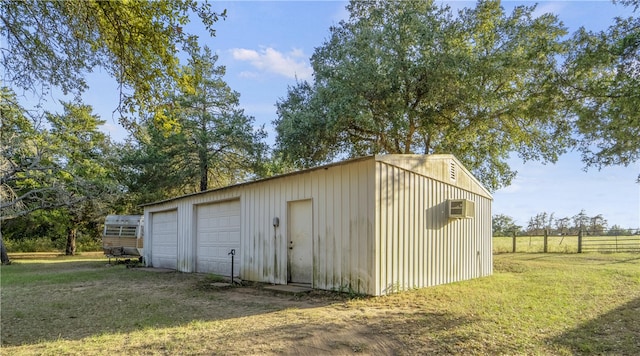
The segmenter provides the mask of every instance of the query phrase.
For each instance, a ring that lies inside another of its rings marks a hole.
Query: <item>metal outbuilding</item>
[[[300,283],[319,289],[348,291],[372,295],[382,295],[402,290],[431,286],[490,275],[492,271],[491,195],[453,155],[382,155],[354,159],[297,172],[184,196],[144,205],[145,239],[144,259],[149,266],[174,269],[184,272],[199,272],[229,275],[231,268],[231,250],[235,251],[233,271],[240,279],[277,284]]]

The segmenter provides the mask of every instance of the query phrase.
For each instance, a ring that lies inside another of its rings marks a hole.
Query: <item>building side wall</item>
[[[454,182],[444,182],[383,162],[377,162],[375,175],[377,184],[378,204],[376,208],[376,236],[375,247],[377,252],[375,264],[376,284],[376,294],[386,294],[401,290],[431,286],[490,275],[492,271],[491,208],[491,199],[456,186]],[[468,219],[449,219],[447,215],[447,203],[448,199],[468,199],[475,203],[475,217]]]
[[[373,262],[373,240],[368,237],[373,234],[375,202],[373,191],[375,187],[373,176],[374,160],[365,160],[348,164],[331,166],[326,169],[315,170],[297,175],[288,176],[245,187],[243,194],[242,217],[247,221],[243,222],[242,247],[243,253],[242,257],[243,279],[283,284],[287,283],[288,253],[287,202],[312,199],[313,231],[313,287],[328,290],[350,290],[368,294],[373,288],[372,270]],[[279,218],[279,226],[275,229],[272,224],[275,217]]]
[[[250,184],[204,193],[145,207],[145,223],[150,224],[153,212],[178,209],[178,270],[185,272],[195,272],[196,240],[196,209],[198,205],[236,199],[240,199],[241,244],[235,258],[240,260],[240,279],[280,284],[286,284],[288,263],[287,206],[290,201],[311,199],[313,212],[313,287],[328,290],[345,290],[359,293],[374,294],[373,268],[374,264],[373,247],[375,199],[374,160],[368,159],[329,167]],[[145,261],[151,261],[152,250],[145,251]],[[146,237],[148,246],[153,237],[152,232]],[[278,218],[279,226],[273,227],[274,218]]]

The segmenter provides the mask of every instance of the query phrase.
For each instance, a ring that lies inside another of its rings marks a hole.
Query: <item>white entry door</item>
[[[313,244],[312,240],[313,230],[312,200],[288,202],[288,233],[289,237],[288,242],[289,274],[289,278],[288,282],[310,284],[312,283],[313,269]]]

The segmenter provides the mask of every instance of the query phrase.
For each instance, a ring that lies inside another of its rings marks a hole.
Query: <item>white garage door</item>
[[[152,221],[151,230],[152,236],[152,249],[151,254],[153,267],[164,268],[177,269],[177,210],[153,213],[151,214]]]
[[[231,255],[228,253],[233,249],[235,250],[234,267],[234,275],[239,276],[240,230],[240,200],[229,201],[197,206],[196,222],[197,226],[196,233],[196,272],[214,273],[222,275],[229,275],[231,272]]]

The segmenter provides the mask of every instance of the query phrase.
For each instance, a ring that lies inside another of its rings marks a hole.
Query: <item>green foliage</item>
[[[216,66],[217,56],[208,48],[200,49],[195,43],[188,48],[189,57],[188,64],[181,69],[183,85],[181,91],[166,98],[166,103],[159,108],[152,125],[144,125],[136,134],[137,143],[129,145],[123,161],[133,175],[129,181],[131,190],[139,192],[146,201],[228,185],[248,179],[258,172],[266,149],[262,141],[266,135],[263,129],[253,129],[253,117],[246,116],[239,106],[239,94],[229,88],[222,78],[225,72],[225,67]]]
[[[41,208],[54,206],[57,195],[57,191],[53,187],[53,179],[52,175],[57,169],[47,134],[43,127],[41,120],[32,118],[26,115],[26,110],[18,104],[15,93],[6,87],[2,87],[1,94],[0,111],[2,115],[0,126],[0,186],[0,221],[11,219]]]
[[[67,229],[67,254],[74,254],[76,250],[76,238],[79,224],[94,224],[108,213],[112,202],[120,193],[118,185],[112,172],[116,170],[111,143],[108,137],[98,129],[104,122],[94,115],[90,106],[74,103],[62,103],[64,108],[64,114],[48,114],[47,118],[51,126],[49,134],[53,154],[59,167],[55,175],[59,194],[58,203],[67,211],[69,223]]]
[[[102,68],[115,78],[120,85],[120,108],[122,115],[137,110],[144,111],[166,92],[176,85],[179,75],[178,52],[189,42],[197,37],[182,30],[189,23],[191,15],[196,13],[212,37],[216,34],[212,26],[226,12],[218,13],[212,11],[209,3],[192,0],[121,1],[69,0],[65,1],[4,1],[0,3],[0,29],[6,41],[2,50],[2,65],[7,83],[29,90],[48,92],[51,87],[58,87],[65,93],[79,93],[86,89],[85,74],[98,67]]]
[[[4,242],[8,251],[12,253],[27,252],[46,252],[63,251],[67,240],[59,240],[53,241],[47,238],[29,238],[27,239],[14,240],[12,239],[5,239]]]
[[[521,231],[522,227],[517,225],[512,217],[503,214],[493,215],[492,224],[493,236],[511,236],[515,232],[516,234]]]
[[[623,228],[618,225],[614,225],[605,233],[609,236],[630,236],[634,234],[640,234],[640,230],[636,229],[631,229]]]
[[[67,243],[66,236],[62,239],[52,240],[48,238],[31,238],[15,240],[13,239],[4,239],[7,250],[13,253],[44,252],[57,252],[64,253]],[[81,233],[78,235],[77,246],[76,245],[77,252],[89,252],[102,251],[102,240]]]
[[[289,89],[288,96],[277,104],[279,117],[275,122],[278,150],[291,162],[301,167],[332,160],[336,157],[389,153],[454,153],[492,190],[507,185],[515,175],[506,162],[509,152],[516,151],[525,160],[555,161],[571,142],[571,126],[564,114],[566,108],[555,61],[568,50],[561,39],[567,32],[555,16],[549,14],[533,17],[534,7],[517,6],[511,14],[506,14],[498,1],[480,1],[475,8],[461,10],[456,16],[447,8],[439,8],[432,1],[372,2],[353,1],[348,6],[350,18],[331,28],[331,37],[315,51],[311,59],[315,74],[313,83],[302,82]]]
[[[112,173],[116,171],[115,148],[106,135],[99,130],[102,121],[92,114],[92,107],[76,103],[62,103],[64,110],[62,114],[46,113],[41,120],[26,114],[24,109],[18,105],[12,92],[4,88],[2,98],[2,138],[1,175],[2,209],[1,220],[6,223],[3,227],[7,238],[16,241],[23,241],[43,238],[57,242],[63,233],[70,243],[70,253],[74,252],[73,242],[79,230],[96,237],[97,223],[108,211],[115,198],[122,193]]]
[[[31,239],[47,239],[51,241],[65,240],[68,225],[69,217],[67,213],[64,209],[47,209],[45,210],[37,210],[27,215],[8,220],[3,223],[3,238],[16,241]]]
[[[634,1],[618,1],[624,6],[630,7],[632,16],[614,19],[614,23],[606,31],[594,32],[582,28],[574,34],[572,50],[565,64],[569,99],[574,105],[573,110],[577,116],[577,130],[582,138],[579,147],[583,155],[583,161],[589,166],[601,167],[612,165],[628,165],[640,160],[640,114],[638,110],[640,106],[640,43],[640,20],[637,16],[640,2]]]
[[[102,250],[101,226],[98,222],[87,219],[76,223],[72,222],[73,218],[69,214],[69,210],[65,208],[35,210],[29,214],[5,221],[2,226],[2,232],[4,241],[8,250],[13,253],[18,252],[43,252],[64,251],[67,241],[69,229],[75,227],[77,231],[77,251],[81,252]]]

